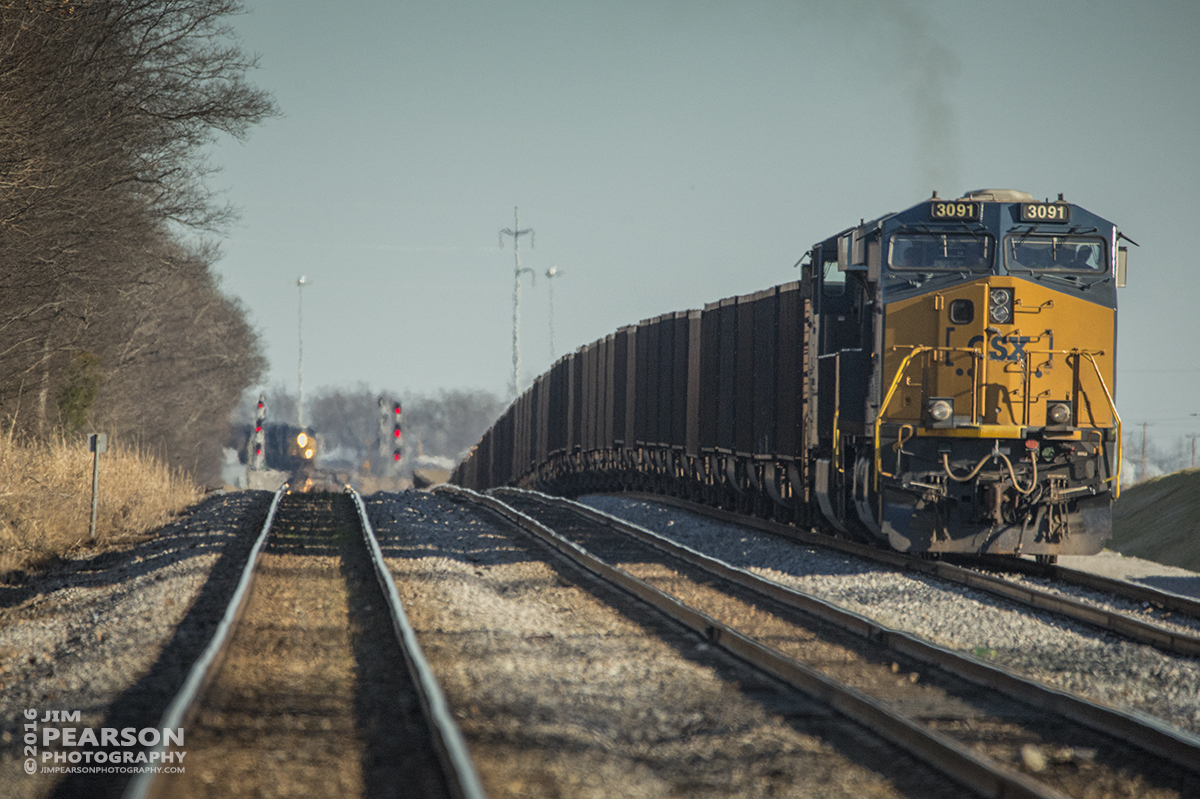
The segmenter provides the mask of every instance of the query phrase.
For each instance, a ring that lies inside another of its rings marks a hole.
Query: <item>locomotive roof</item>
[[[838,239],[854,233],[856,239],[861,239],[872,231],[879,230],[888,219],[899,216],[909,216],[918,211],[924,215],[930,203],[947,202],[954,202],[1022,204],[1039,204],[1031,193],[1012,189],[983,188],[966,192],[960,197],[950,201],[939,200],[935,191],[932,197],[897,212],[888,213],[869,221],[864,220],[857,225],[849,227],[817,243],[812,250],[821,247],[825,253],[836,253]],[[1060,193],[1056,202],[1047,200],[1045,204],[1056,203],[1064,203],[1079,209],[1094,222],[1100,222],[1104,220],[1080,207],[1065,201]]]

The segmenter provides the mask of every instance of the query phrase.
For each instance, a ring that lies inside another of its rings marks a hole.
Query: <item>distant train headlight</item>
[[[1047,409],[1047,420],[1048,424],[1057,425],[1064,425],[1070,423],[1072,415],[1070,404],[1065,402],[1054,402],[1049,405]]]
[[[296,441],[299,447],[303,449],[307,445],[308,441],[308,437],[305,432],[300,432],[297,437]]]
[[[307,459],[312,459],[315,453],[313,448],[309,448],[304,451],[304,457]]]
[[[926,408],[928,420],[936,427],[946,427],[951,426],[953,413],[953,401],[949,398],[930,398]]]
[[[1004,324],[1010,321],[1012,314],[1012,295],[1009,290],[1002,288],[992,289],[990,296],[990,308],[989,313],[992,320],[997,323]]]

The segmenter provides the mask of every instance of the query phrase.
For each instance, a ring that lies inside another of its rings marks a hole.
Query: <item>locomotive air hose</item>
[[[999,456],[1003,460],[1007,467],[1015,489],[1022,495],[1027,495],[1031,493],[1037,485],[1037,468],[1036,455],[1031,455],[1030,459],[1032,465],[1033,473],[1030,485],[1028,489],[1022,489],[1015,475],[1015,471],[1011,462],[1007,457],[1002,454]]]
[[[1027,495],[1033,491],[1037,484],[1037,471],[1036,458],[1030,457],[1033,469],[1033,474],[1029,488],[1022,488],[1015,475],[1015,471],[1010,459],[1001,453],[994,453],[986,456],[965,476],[960,477],[954,474],[948,462],[948,453],[942,453],[942,462],[946,475],[957,482],[967,482],[975,478],[984,465],[996,455],[1005,463],[1016,490],[1023,495]]]
[[[984,457],[968,475],[962,477],[956,476],[952,471],[948,462],[948,453],[942,452],[942,461],[946,475],[957,482],[967,482],[973,479],[992,456],[991,454]]]

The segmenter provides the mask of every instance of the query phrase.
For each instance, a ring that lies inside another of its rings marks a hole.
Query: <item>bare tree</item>
[[[74,3],[27,0],[0,5],[0,297],[0,415],[33,432],[86,425],[89,410],[113,430],[136,431],[141,441],[154,442],[174,461],[200,471],[211,454],[212,419],[225,420],[243,387],[259,377],[263,364],[257,340],[239,305],[221,294],[210,269],[215,250],[180,246],[181,231],[218,232],[233,213],[208,187],[204,147],[221,134],[245,137],[250,127],[277,112],[271,98],[245,81],[254,63],[234,41],[227,20],[242,9],[237,0],[92,0]],[[216,402],[220,406],[198,412],[199,404]]]

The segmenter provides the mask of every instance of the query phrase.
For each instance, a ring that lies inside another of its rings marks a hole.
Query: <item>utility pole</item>
[[[1147,458],[1147,428],[1149,423],[1143,422],[1142,424],[1143,430],[1141,456],[1141,462],[1139,476],[1139,482],[1146,480]]]
[[[561,276],[563,273],[555,266],[553,266],[544,273],[547,280],[549,295],[549,323],[550,345],[550,358],[552,364],[555,360],[555,346],[553,288],[554,278]]]
[[[1196,441],[1198,434],[1192,434],[1188,436],[1192,442],[1192,469],[1196,468]],[[1200,416],[1200,413],[1193,413],[1189,416],[1194,417]]]
[[[535,281],[536,275],[532,269],[521,269],[519,255],[519,237],[527,234],[531,235],[530,244],[532,249],[534,229],[520,229],[518,209],[514,206],[514,227],[510,229],[506,228],[500,231],[500,245],[502,249],[504,235],[513,236],[515,266],[514,273],[513,306],[513,374],[512,389],[514,398],[519,394],[519,372],[520,366],[519,343],[519,315],[520,279],[522,272],[529,272]]]
[[[303,288],[306,283],[306,277],[302,275],[298,278],[297,282],[299,299],[298,304],[298,334],[299,348],[298,371],[298,425],[302,430],[305,426],[304,417],[304,395],[303,372],[303,340],[302,307]]]

